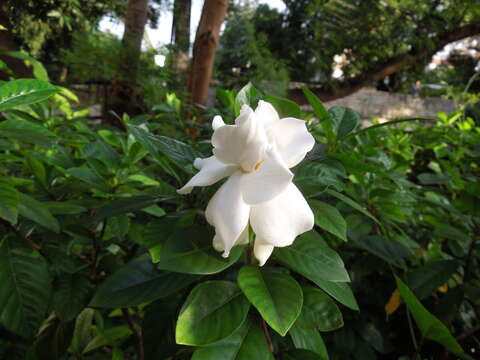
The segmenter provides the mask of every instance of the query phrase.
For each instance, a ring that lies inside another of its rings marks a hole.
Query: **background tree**
[[[198,26],[193,49],[193,54],[189,79],[188,89],[191,96],[191,101],[195,104],[206,104],[208,96],[208,91],[212,76],[216,49],[218,45],[220,28],[224,20],[228,6],[228,0],[205,0],[202,10],[201,18]]]

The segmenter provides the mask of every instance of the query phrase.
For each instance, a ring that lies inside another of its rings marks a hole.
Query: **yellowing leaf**
[[[395,312],[399,307],[401,302],[400,298],[400,294],[398,289],[395,289],[392,294],[389,300],[385,306],[386,319],[388,320],[389,316]]]
[[[448,284],[445,284],[443,285],[439,287],[438,286],[438,291],[442,293],[446,293],[448,290]]]

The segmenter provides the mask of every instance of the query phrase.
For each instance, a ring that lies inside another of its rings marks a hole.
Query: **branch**
[[[144,349],[143,338],[141,329],[133,320],[129,312],[128,308],[123,308],[121,309],[124,319],[126,320],[129,327],[132,331],[136,341],[137,346],[138,358],[140,360],[144,360]]]
[[[344,97],[354,93],[374,81],[384,79],[385,77],[400,71],[418,62],[429,58],[448,44],[475,35],[480,34],[480,23],[463,26],[453,29],[440,34],[434,39],[434,46],[429,49],[412,49],[409,53],[392,58],[384,62],[375,65],[369,70],[365,72],[362,76],[337,83],[336,89],[326,91],[322,88],[310,89],[323,101],[329,101]],[[289,97],[296,102],[302,104],[309,104],[304,96],[301,89],[292,89],[289,93]]]

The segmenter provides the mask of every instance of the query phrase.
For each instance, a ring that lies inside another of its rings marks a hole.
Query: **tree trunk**
[[[193,51],[193,55],[190,73],[188,90],[191,95],[191,100],[193,104],[200,104],[205,105],[207,101],[209,87],[212,76],[216,49],[219,41],[219,35],[221,24],[223,23],[228,7],[228,0],[205,0],[202,11],[201,17],[197,31]]]
[[[171,44],[173,48],[172,57],[172,70],[175,72],[181,72],[186,70],[188,65],[188,59],[190,44],[190,29],[191,7],[191,0],[175,0],[174,7],[172,29]]]
[[[0,25],[7,29],[5,30],[0,30],[0,50],[5,51],[18,51],[19,47],[14,38],[11,32],[12,26],[9,20],[8,10],[5,3],[0,6]],[[31,69],[27,67],[23,61],[12,57],[0,54],[0,60],[4,61],[7,66],[14,74],[9,74],[6,72],[0,70],[0,80],[8,80],[9,76],[13,75],[13,76],[21,78],[28,78],[33,76]]]
[[[141,51],[141,46],[148,13],[148,0],[128,0],[125,16],[125,27],[122,42],[122,49],[120,59],[120,64],[115,77],[112,82],[112,95],[109,104],[109,108],[119,116],[124,114],[135,115],[142,111],[138,97],[138,87],[136,82],[137,78],[138,67]],[[118,126],[120,122],[111,114],[105,114],[108,123]]]

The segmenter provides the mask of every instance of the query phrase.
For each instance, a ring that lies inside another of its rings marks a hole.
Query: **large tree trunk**
[[[128,0],[125,16],[125,27],[122,42],[123,47],[118,71],[112,83],[112,95],[109,104],[109,109],[121,116],[125,113],[131,115],[135,115],[141,112],[141,107],[138,98],[137,74],[139,61],[141,52],[141,46],[148,13],[148,0]],[[118,126],[119,124],[115,117],[110,114],[105,114],[109,123]]]
[[[190,29],[191,7],[191,0],[175,0],[174,6],[172,27],[171,44],[173,48],[172,57],[172,70],[175,72],[181,72],[186,70],[188,65],[188,56],[190,45]]]
[[[445,31],[433,39],[435,45],[428,49],[414,49],[409,53],[392,58],[385,62],[377,64],[373,64],[371,70],[358,77],[337,84],[334,91],[325,91],[320,87],[314,87],[310,89],[323,101],[329,101],[344,97],[352,94],[375,81],[381,80],[388,76],[396,73],[416,63],[428,60],[430,58],[447,44],[475,35],[480,34],[480,24],[471,24]],[[301,89],[291,89],[289,92],[289,98],[298,103],[303,104],[309,104]]]
[[[218,45],[220,28],[224,20],[228,6],[228,0],[205,0],[202,11],[201,17],[197,31],[193,51],[193,55],[190,73],[188,89],[191,96],[191,100],[193,104],[206,104],[208,96],[208,91],[212,76],[216,49]]]
[[[0,4],[0,25],[7,29],[5,30],[0,30],[0,50],[5,51],[18,51],[19,47],[14,38],[11,32],[12,26],[9,20],[9,16],[8,11],[6,4]],[[0,60],[4,61],[7,66],[13,73],[15,77],[23,78],[32,77],[32,72],[30,68],[28,68],[22,60],[3,55],[0,54]],[[8,80],[10,75],[6,72],[0,70],[0,80]]]

